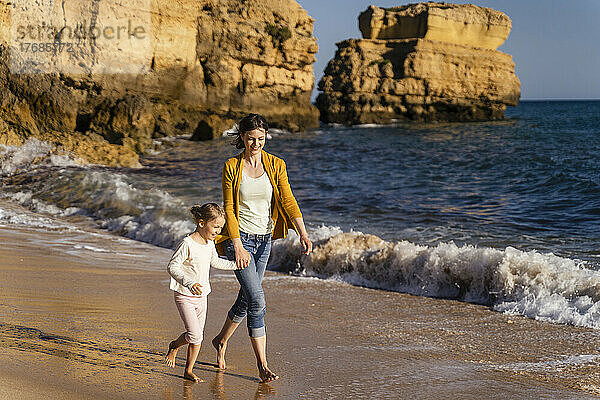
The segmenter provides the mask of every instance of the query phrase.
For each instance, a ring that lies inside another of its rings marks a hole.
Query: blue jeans
[[[251,257],[249,266],[244,269],[239,269],[234,271],[240,285],[240,289],[236,301],[228,312],[228,316],[234,323],[240,323],[247,315],[247,324],[250,337],[263,337],[266,333],[264,319],[266,311],[266,305],[265,298],[262,286],[262,281],[271,249],[271,234],[262,235],[248,234],[244,232],[240,232],[240,238],[245,249],[250,253]],[[235,253],[233,244],[231,240],[225,241],[225,251],[226,255],[229,260],[235,260]]]

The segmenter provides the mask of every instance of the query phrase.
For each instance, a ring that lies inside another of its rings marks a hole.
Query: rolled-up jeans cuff
[[[253,338],[258,338],[266,335],[266,330],[265,326],[263,326],[259,328],[248,328],[249,336]]]
[[[231,309],[228,313],[228,315],[229,319],[233,321],[235,323],[240,323],[243,321],[244,317],[240,317],[231,312]]]

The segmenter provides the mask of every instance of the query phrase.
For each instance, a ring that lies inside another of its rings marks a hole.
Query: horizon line
[[[521,99],[518,101],[600,101],[600,98],[528,98],[526,99]]]

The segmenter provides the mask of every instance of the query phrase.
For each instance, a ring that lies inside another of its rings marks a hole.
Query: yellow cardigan
[[[297,202],[292,193],[288,178],[284,160],[262,150],[262,162],[273,189],[273,193],[271,207],[272,217],[274,224],[272,239],[285,238],[290,228],[297,230],[291,220],[302,216]],[[222,185],[224,208],[226,215],[226,223],[221,234],[215,238],[215,243],[219,243],[229,238],[239,238],[239,190],[243,167],[243,152],[226,161],[223,168]]]

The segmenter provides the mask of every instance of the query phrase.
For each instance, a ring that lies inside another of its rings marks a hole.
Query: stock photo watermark
[[[116,0],[94,0],[80,4],[72,4],[78,2],[59,2],[52,0],[42,0],[35,2],[22,0],[12,3],[11,16],[10,66],[13,73],[67,73],[78,74],[103,73],[107,74],[130,73],[134,74],[148,72],[151,58],[151,29],[150,0],[131,0],[126,3]]]

